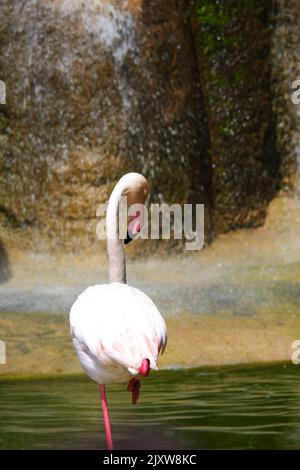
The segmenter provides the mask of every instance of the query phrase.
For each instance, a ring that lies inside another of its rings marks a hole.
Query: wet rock
[[[197,81],[190,42],[180,11],[171,0],[158,5],[157,1],[141,2],[100,1],[78,2],[74,0],[20,2],[16,0],[1,0],[2,34],[0,48],[3,77],[7,84],[7,143],[1,171],[0,192],[0,205],[6,213],[11,213],[23,231],[40,232],[51,240],[63,245],[73,237],[87,238],[86,243],[95,243],[96,206],[106,200],[114,183],[125,171],[141,171],[150,179],[152,200],[184,203],[197,195],[203,203],[210,192],[208,156],[198,125],[201,120],[201,110],[197,102]],[[27,245],[33,242],[32,236],[21,235]],[[191,175],[195,175],[195,167],[200,178],[191,183]],[[192,163],[196,153],[198,164]]]
[[[273,32],[271,55],[272,61],[272,78],[273,100],[273,107],[277,117],[276,127],[277,137],[277,148],[282,162],[281,169],[281,187],[284,191],[300,193],[300,175],[299,171],[300,155],[300,140],[299,125],[300,107],[292,102],[291,96],[294,91],[292,88],[293,81],[300,78],[300,70],[299,66],[300,60],[300,32],[298,27],[300,19],[300,3],[296,0],[277,0],[275,4],[273,15],[274,34]]]
[[[36,248],[39,234],[48,246],[76,249],[81,246],[94,247],[96,242],[96,207],[107,200],[114,184],[125,171],[139,171],[149,178],[152,202],[204,203],[206,208],[206,235],[208,241],[220,233],[240,227],[253,227],[264,223],[267,206],[281,188],[294,189],[298,185],[297,166],[299,140],[297,108],[290,103],[288,81],[297,78],[299,57],[297,20],[300,14],[297,2],[246,0],[219,2],[212,0],[176,1],[138,0],[91,0],[82,3],[75,0],[36,1],[0,0],[1,15],[0,34],[0,76],[7,84],[7,104],[0,107],[0,223],[2,238],[16,236],[22,247]]]
[[[246,0],[219,2],[213,0],[195,1],[193,25],[199,71],[202,75],[203,88],[208,116],[213,176],[212,181],[214,196],[214,210],[213,214],[214,228],[217,233],[240,227],[250,227],[264,223],[266,206],[278,190],[280,161],[276,148],[276,131],[275,120],[272,110],[272,94],[270,82],[271,66],[270,60],[271,34],[270,24],[272,2],[261,2],[257,0]]]

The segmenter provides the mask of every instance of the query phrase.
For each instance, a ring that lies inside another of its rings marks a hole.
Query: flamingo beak
[[[134,238],[131,238],[131,237],[128,230],[127,231],[126,238],[124,240],[124,244],[126,245],[130,243]]]
[[[137,215],[131,218],[127,232],[126,237],[124,240],[124,244],[126,245],[130,243],[131,241],[135,239],[136,235],[140,232],[142,227],[141,216],[140,212],[138,212]]]

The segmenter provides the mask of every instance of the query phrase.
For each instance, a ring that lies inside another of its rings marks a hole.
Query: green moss
[[[214,2],[205,2],[205,4],[197,6],[196,12],[196,16],[197,20],[208,25],[213,26],[224,26],[230,22],[230,17],[221,13],[220,10],[219,5]],[[204,2],[198,2],[202,4]]]
[[[227,0],[223,2],[215,0],[197,0],[194,5],[193,28],[198,61],[209,121],[213,169],[213,183],[215,198],[215,230],[221,231],[243,226],[244,222],[249,226],[263,221],[263,208],[278,189],[278,173],[274,166],[279,165],[274,154],[271,109],[270,65],[269,61],[270,47],[269,13],[272,1],[262,2],[258,0]]]

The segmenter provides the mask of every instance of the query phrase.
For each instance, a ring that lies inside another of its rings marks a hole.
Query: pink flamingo
[[[106,227],[107,247],[109,262],[109,284],[96,285],[89,287],[77,298],[70,311],[71,336],[82,367],[91,379],[99,383],[106,435],[108,449],[113,450],[113,444],[105,386],[108,383],[129,381],[127,389],[132,393],[132,404],[136,403],[138,398],[141,384],[138,375],[146,377],[152,368],[157,370],[158,355],[165,350],[167,338],[165,321],[150,298],[140,290],[126,284],[126,270],[124,249],[119,236],[119,227],[118,214],[120,201],[122,196],[127,196],[128,204],[144,204],[148,194],[147,180],[141,175],[137,173],[128,173],[121,178],[115,187],[110,197],[106,217]],[[130,219],[131,235],[124,240],[125,244],[132,240],[142,228],[142,213],[138,210],[135,216]]]

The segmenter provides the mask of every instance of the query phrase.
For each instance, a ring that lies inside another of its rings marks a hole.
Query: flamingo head
[[[125,245],[126,244],[130,243],[137,235],[141,230],[143,226],[144,216],[144,205],[147,198],[149,190],[148,185],[146,178],[142,175],[138,173],[130,173],[122,177],[127,179],[126,189],[124,190],[123,195],[127,196],[128,218],[128,226],[127,235],[124,241]]]

